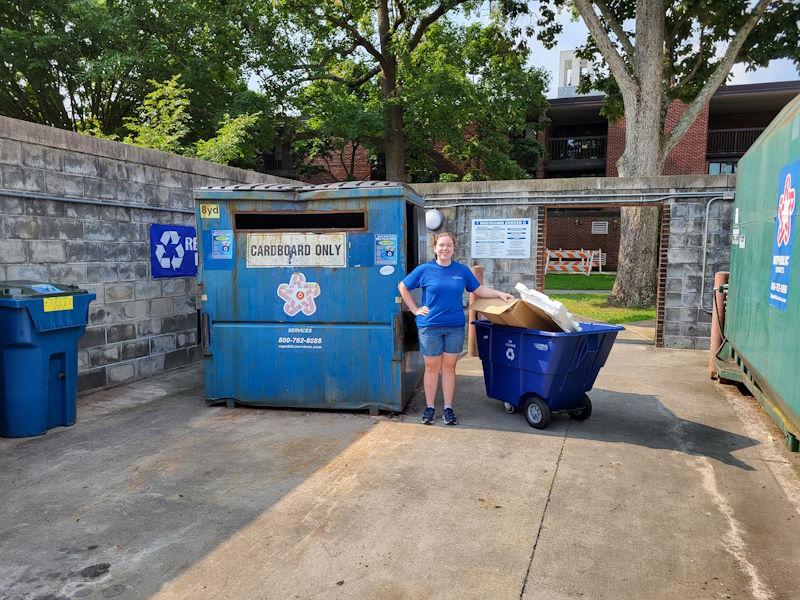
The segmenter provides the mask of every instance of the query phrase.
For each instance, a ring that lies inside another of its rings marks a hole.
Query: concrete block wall
[[[149,260],[149,227],[150,223],[194,225],[192,189],[208,185],[281,182],[285,179],[99,139],[0,116],[0,280],[28,279],[80,285],[98,295],[90,307],[88,329],[79,346],[79,391],[84,391],[118,384],[200,360],[196,321],[197,287],[194,277],[152,279]]]
[[[733,200],[716,200],[710,205],[705,257],[703,251],[707,198],[687,198],[670,201],[671,209],[666,275],[664,314],[664,345],[668,347],[708,349],[710,344],[711,313],[713,299],[712,290],[715,271],[729,271],[731,237],[733,218]],[[703,280],[703,264],[705,260],[705,277]]]
[[[445,218],[443,228],[453,230],[458,237],[457,260],[470,264],[475,262],[486,267],[485,284],[509,291],[520,280],[537,284],[537,255],[541,257],[542,247],[537,244],[547,235],[533,235],[542,224],[548,205],[565,208],[580,207],[580,203],[606,201],[628,202],[638,194],[649,194],[653,197],[681,196],[663,200],[670,211],[669,227],[665,229],[666,244],[665,267],[659,271],[664,283],[663,306],[659,304],[659,325],[662,329],[657,335],[666,347],[706,349],[709,345],[710,315],[700,308],[700,286],[703,261],[703,239],[705,207],[711,197],[732,191],[735,186],[735,175],[703,176],[666,176],[650,178],[586,178],[431,184],[414,184],[414,188],[433,206],[451,208],[439,208]],[[531,260],[469,259],[469,240],[472,218],[529,216],[533,219]],[[714,272],[729,269],[732,217],[732,202],[719,199],[711,205],[706,263],[706,282],[703,297],[706,308],[710,308]]]

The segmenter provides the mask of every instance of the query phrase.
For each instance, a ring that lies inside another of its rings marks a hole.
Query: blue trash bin
[[[591,414],[591,401],[586,394],[592,387],[600,370],[605,363],[618,332],[625,329],[621,326],[592,323],[581,323],[582,331],[573,333],[544,331],[499,325],[483,320],[475,321],[478,351],[483,364],[487,396],[503,401],[507,412],[512,413],[521,407],[530,426],[541,429],[548,425],[552,413],[567,412],[575,419],[584,420]]]
[[[86,328],[89,304],[97,295],[74,286],[24,281],[0,282],[0,437],[24,437],[44,434],[48,428],[73,425],[76,419],[77,361],[77,345]]]

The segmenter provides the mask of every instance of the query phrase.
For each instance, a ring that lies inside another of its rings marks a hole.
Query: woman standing
[[[514,298],[510,295],[482,285],[466,266],[453,260],[455,249],[454,235],[447,232],[440,232],[433,236],[434,260],[418,266],[398,284],[399,293],[408,307],[416,316],[420,347],[425,362],[424,389],[427,406],[422,415],[422,423],[433,424],[435,416],[435,401],[440,371],[444,401],[443,420],[446,425],[457,425],[457,419],[453,410],[456,378],[455,371],[457,360],[463,348],[465,322],[462,297],[465,289],[482,298],[498,298],[505,301]],[[410,291],[419,287],[423,290],[423,306],[417,307]]]

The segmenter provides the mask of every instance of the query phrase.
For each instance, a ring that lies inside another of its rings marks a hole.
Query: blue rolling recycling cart
[[[476,328],[478,350],[483,366],[487,396],[504,402],[506,412],[511,413],[522,407],[527,421],[533,428],[542,429],[549,424],[552,413],[565,412],[575,419],[584,420],[591,415],[592,405],[587,393],[591,389],[601,368],[605,363],[618,332],[624,329],[620,326],[591,323],[580,323],[582,331],[573,333],[544,331],[499,325],[484,320],[472,321]]]

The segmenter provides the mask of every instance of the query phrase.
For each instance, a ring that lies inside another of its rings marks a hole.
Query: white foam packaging
[[[581,332],[581,326],[573,317],[562,303],[552,299],[545,294],[529,288],[520,281],[515,287],[523,301],[532,305],[544,312],[562,329],[566,332]]]

